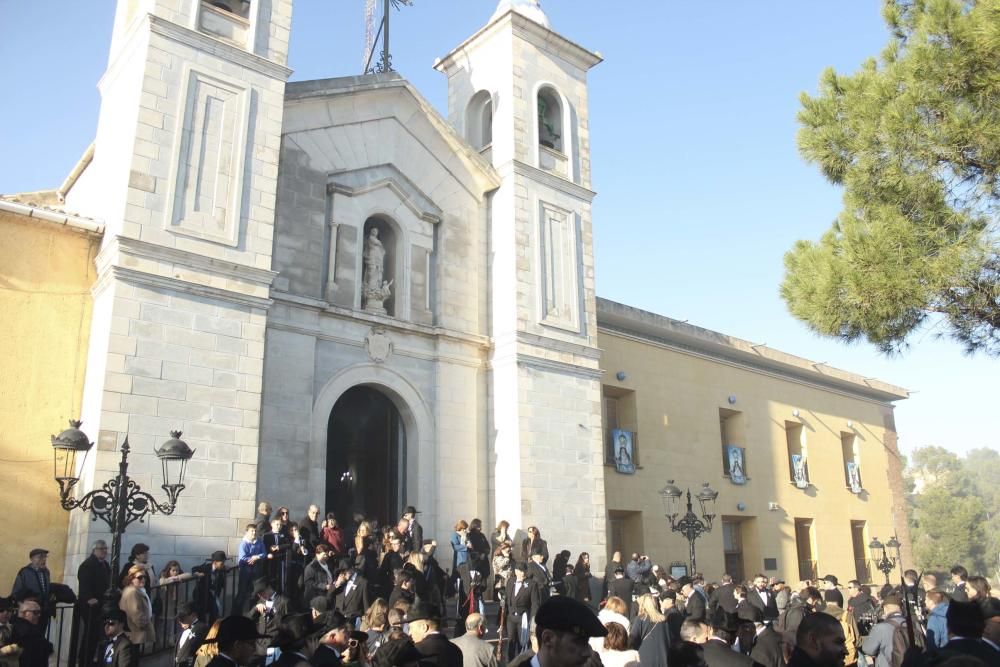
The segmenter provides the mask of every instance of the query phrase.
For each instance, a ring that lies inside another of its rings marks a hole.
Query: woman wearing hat
[[[119,607],[127,615],[129,628],[129,638],[134,645],[141,646],[146,643],[155,641],[155,628],[153,622],[153,613],[151,601],[146,591],[146,582],[147,572],[146,568],[140,565],[133,565],[127,572],[122,582],[122,593]]]

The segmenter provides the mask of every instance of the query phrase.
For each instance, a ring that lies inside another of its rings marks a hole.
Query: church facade
[[[76,232],[99,243],[83,301],[89,321],[79,413],[96,446],[82,468],[80,492],[100,485],[116,468],[120,443],[128,436],[135,479],[147,490],[160,486],[155,448],[176,429],[196,452],[176,512],[130,527],[125,541],[151,544],[154,563],[176,558],[191,564],[219,547],[232,553],[259,500],[290,507],[296,517],[314,502],[348,525],[356,515],[393,522],[405,504],[418,507],[426,534],[445,543],[457,519],[508,520],[516,530],[537,524],[551,545],[604,560],[610,549],[644,550],[665,560],[679,548],[652,504],[668,477],[731,482],[733,467],[715,463],[721,450],[745,443],[749,496],[719,495],[745,536],[741,567],[786,572],[804,560],[801,518],[826,516],[845,499],[776,484],[799,437],[790,395],[809,385],[808,408],[867,438],[866,479],[886,481],[869,501],[852,489],[852,531],[901,531],[891,404],[906,392],[770,351],[747,351],[741,342],[596,298],[592,233],[587,74],[601,56],[554,32],[536,2],[504,0],[488,23],[434,65],[448,80],[448,114],[442,117],[408,82],[393,73],[289,83],[286,64],[292,1],[119,0],[95,144],[59,190],[0,200],[5,216],[73,218]],[[102,527],[75,511],[66,525],[66,575],[69,579]],[[738,413],[729,380],[764,411],[747,410],[741,431],[719,437],[719,424]],[[655,423],[664,406],[696,386],[698,398],[664,430]],[[790,406],[790,436],[761,427]],[[714,576],[731,564],[714,545],[705,570]],[[838,547],[829,560],[846,564],[859,556]],[[8,562],[33,545],[11,543]],[[824,441],[818,437],[810,460],[820,461]],[[659,368],[659,377],[618,369]],[[718,369],[741,367],[732,378]]]

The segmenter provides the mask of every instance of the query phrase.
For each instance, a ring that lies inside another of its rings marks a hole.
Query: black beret
[[[536,625],[539,630],[546,629],[569,633],[584,637],[602,637],[607,635],[607,630],[589,606],[570,597],[559,595],[550,598],[540,606],[535,618]]]

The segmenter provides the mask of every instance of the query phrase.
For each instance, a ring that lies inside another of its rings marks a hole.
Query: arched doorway
[[[330,413],[327,432],[326,481],[326,510],[334,512],[341,525],[350,526],[355,513],[376,520],[383,525],[398,518],[406,493],[406,433],[399,411],[388,397],[376,389],[366,386],[354,386],[339,397]]]

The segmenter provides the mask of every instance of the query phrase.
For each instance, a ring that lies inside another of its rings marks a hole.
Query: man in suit
[[[322,631],[319,644],[311,659],[312,667],[339,667],[342,663],[342,654],[349,647],[350,635],[353,627],[341,613],[333,610],[326,618],[326,623]]]
[[[101,646],[97,656],[97,664],[107,667],[139,667],[139,652],[138,647],[134,646],[126,634],[126,613],[117,609],[111,609],[104,614],[103,621],[103,629],[106,640]]]
[[[486,626],[484,618],[478,613],[472,613],[465,620],[466,633],[452,641],[460,650],[463,657],[463,667],[496,667],[497,659],[492,645],[482,639],[486,632]]]
[[[755,607],[750,606],[738,611],[738,618],[742,621],[748,621],[754,623],[755,635],[750,653],[751,659],[763,667],[784,667],[784,662],[781,637],[770,625],[766,625],[763,621],[763,613]]]
[[[195,605],[188,601],[183,601],[177,604],[176,620],[182,630],[176,642],[175,649],[174,664],[178,667],[193,667],[196,652],[203,642],[208,629],[205,623],[201,622]]]
[[[328,595],[333,589],[333,573],[329,566],[330,549],[325,543],[319,543],[315,549],[315,557],[305,568],[303,575],[303,600],[311,600],[315,597]]]
[[[531,547],[531,559],[527,566],[526,579],[533,581],[538,588],[539,597],[541,602],[548,600],[551,594],[551,577],[544,564],[545,557],[544,554],[538,546]]]
[[[633,580],[625,576],[625,569],[620,565],[613,570],[613,578],[609,584],[609,597],[613,596],[621,598],[630,608],[632,606],[635,584]]]
[[[91,665],[98,645],[103,637],[103,632],[100,603],[111,584],[111,569],[107,561],[108,547],[104,540],[97,540],[93,543],[91,553],[81,564],[78,569],[79,593],[76,609],[78,628],[81,640],[78,660],[80,667],[87,667]]]
[[[257,642],[257,655],[266,656],[270,641],[276,635],[279,624],[289,612],[289,600],[275,591],[270,581],[262,578],[254,583],[254,592],[257,602],[246,615],[256,624],[256,633],[261,636]]]
[[[754,578],[753,583],[753,587],[748,591],[747,600],[751,605],[761,610],[766,622],[770,622],[776,620],[779,615],[775,595],[768,587],[768,580],[763,574],[757,574]]]
[[[948,606],[946,618],[949,641],[943,648],[927,656],[926,664],[933,666],[940,665],[955,658],[968,657],[976,658],[990,667],[1000,667],[1000,652],[982,639],[985,628],[985,621],[982,608],[975,601],[963,602],[953,600]]]
[[[527,566],[520,561],[514,564],[514,577],[507,580],[504,602],[504,610],[505,624],[504,633],[508,641],[507,659],[511,660],[527,648],[526,636],[530,623],[540,604],[540,597],[537,587],[532,580],[526,579],[526,572]]]
[[[196,585],[193,599],[197,609],[209,623],[213,623],[222,613],[226,582],[226,573],[225,564],[227,560],[227,554],[220,549],[212,553],[208,563],[203,564],[193,567],[191,572],[200,576]],[[233,613],[240,613],[244,611],[237,605]]]
[[[688,583],[682,589],[682,593],[685,598],[685,613],[687,618],[700,621],[706,620],[707,616],[707,601],[703,592],[696,588],[694,584]]]
[[[955,588],[950,595],[952,601],[963,602],[968,601],[967,585],[968,573],[965,566],[957,565],[950,569],[951,580]]]
[[[265,576],[272,581],[277,591],[283,593],[286,575],[286,559],[290,546],[288,539],[284,535],[283,523],[279,517],[271,520],[271,531],[262,537],[265,555]]]
[[[403,511],[401,519],[408,520],[408,529],[404,536],[408,538],[409,548],[410,552],[420,550],[424,544],[423,531],[422,527],[415,517],[419,513],[414,506],[407,506]]]
[[[321,533],[319,523],[320,510],[319,506],[313,504],[308,507],[306,515],[299,523],[300,532],[303,539],[307,541],[310,549],[313,549],[321,540]]]
[[[619,567],[624,568],[621,561],[621,554],[619,551],[615,551],[606,566],[603,587],[604,585],[603,591],[606,597],[609,597],[614,594],[609,592],[611,583],[615,580],[615,572]]]
[[[335,601],[335,609],[345,616],[352,624],[363,615],[370,605],[368,582],[352,566],[338,571],[335,576],[333,593]]]
[[[717,608],[721,606],[726,613],[735,614],[737,610],[737,601],[734,594],[735,587],[733,581],[732,576],[728,574],[724,574],[721,579],[721,585],[713,591],[708,601],[708,613],[710,617],[714,617]]]
[[[409,633],[417,650],[422,656],[420,664],[427,667],[463,667],[463,652],[440,631],[440,619],[435,610],[425,604],[416,604],[406,614],[405,620],[409,625]]]
[[[258,642],[269,638],[258,633],[254,623],[251,619],[240,616],[230,616],[223,619],[220,624],[216,640],[220,653],[207,663],[207,667],[233,667],[233,665],[246,666],[253,662],[256,654],[256,646]]]

